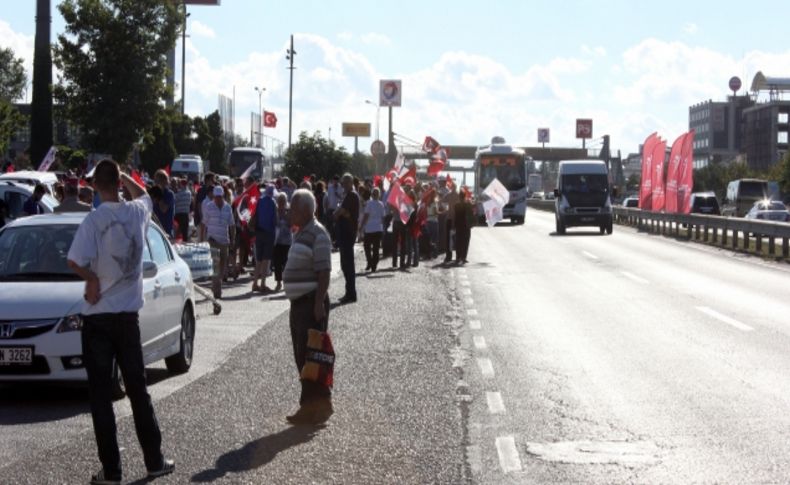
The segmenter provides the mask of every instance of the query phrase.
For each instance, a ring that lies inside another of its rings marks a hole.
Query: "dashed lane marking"
[[[587,257],[593,260],[598,260],[599,258],[595,255],[586,251],[582,251],[582,255],[583,254]]]
[[[469,326],[471,330],[480,330],[481,328],[481,321],[479,320],[470,320],[469,322]]]
[[[487,348],[487,344],[484,337],[482,336],[475,335],[474,337],[473,335],[473,340],[475,348],[479,350],[483,350]],[[479,320],[478,322],[477,320],[478,324],[479,326]],[[471,321],[470,323],[470,328],[471,326]]]
[[[649,284],[649,281],[645,279],[626,271],[621,271],[621,274],[627,278],[638,283],[643,284]]]
[[[483,376],[487,378],[493,378],[495,374],[492,362],[489,358],[477,358],[477,362]]]
[[[468,309],[467,310],[467,315],[470,316],[477,316],[478,314],[477,310],[472,308]]]
[[[748,332],[754,330],[754,328],[748,325],[742,323],[732,318],[722,314],[708,307],[703,306],[699,306],[695,308],[701,312],[709,316],[722,322],[730,325],[742,331]]]
[[[496,446],[499,459],[502,470],[506,473],[519,472],[522,470],[522,466],[518,451],[515,444],[515,440],[513,436],[496,437]]]
[[[482,453],[480,447],[477,445],[471,445],[467,447],[467,460],[471,469],[472,473],[478,475],[482,472]]]
[[[464,301],[466,305],[467,306],[472,307],[470,306],[474,306],[474,300],[471,298],[466,298]]]
[[[503,414],[506,412],[503,400],[500,392],[486,392],[486,398],[488,406],[489,412],[492,414]]]
[[[465,288],[461,290],[461,294],[465,296],[469,296],[472,295],[472,290],[468,288]]]

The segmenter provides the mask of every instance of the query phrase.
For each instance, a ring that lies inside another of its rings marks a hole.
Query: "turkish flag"
[[[399,212],[400,218],[403,224],[407,223],[414,206],[413,200],[401,189],[400,184],[396,181],[391,188],[387,202]]]
[[[423,151],[431,153],[436,153],[440,146],[439,142],[430,136],[426,136],[422,148]]]
[[[166,165],[166,167],[164,169],[165,172],[167,173],[168,177],[171,176],[171,167],[170,165]]]
[[[414,163],[407,171],[400,176],[399,181],[401,185],[412,185],[412,186],[416,185],[416,166]]]
[[[264,121],[264,127],[271,128],[275,128],[278,120],[274,112],[264,111],[263,119]]]
[[[454,182],[450,174],[448,173],[446,177],[446,186],[450,191],[454,186]]]
[[[439,148],[436,153],[432,156],[427,172],[427,176],[437,176],[439,172],[443,170],[446,164],[447,158],[447,150],[443,148]]]
[[[373,183],[374,187],[379,187],[380,184],[382,180],[382,177],[379,175],[374,175],[373,179]]]
[[[137,182],[140,186],[145,187],[145,184],[142,178],[139,173],[136,169],[133,169],[130,174],[131,178]]]

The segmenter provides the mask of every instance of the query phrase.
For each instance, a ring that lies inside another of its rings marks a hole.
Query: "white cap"
[[[214,197],[224,197],[225,193],[224,189],[220,186],[215,186],[213,190],[213,193]]]

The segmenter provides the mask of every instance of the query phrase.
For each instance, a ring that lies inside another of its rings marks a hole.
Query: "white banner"
[[[483,192],[489,199],[483,202],[483,207],[486,218],[486,222],[490,228],[503,219],[503,210],[505,206],[509,201],[509,190],[495,178],[486,188]]]
[[[502,206],[499,205],[498,202],[493,199],[490,199],[483,202],[483,207],[485,214],[486,222],[489,227],[493,227],[497,223],[503,220]]]
[[[54,162],[57,151],[56,147],[53,144],[42,161],[38,169],[39,172],[44,172],[48,171],[51,166]]]

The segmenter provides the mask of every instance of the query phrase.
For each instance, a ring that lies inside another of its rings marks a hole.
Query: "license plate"
[[[0,347],[0,365],[31,365],[33,361],[33,347]]]
[[[595,219],[592,217],[582,217],[581,220],[583,222],[591,222]]]

